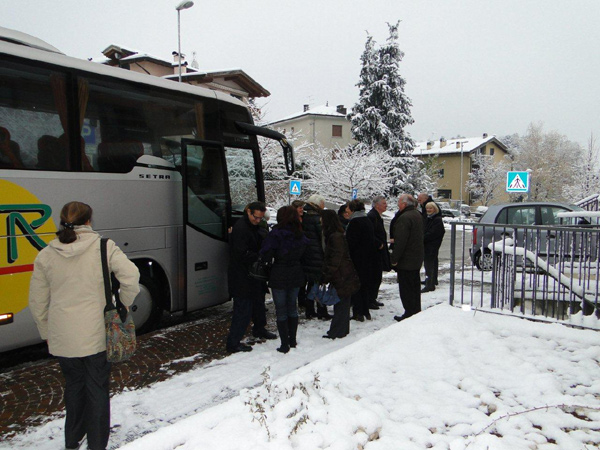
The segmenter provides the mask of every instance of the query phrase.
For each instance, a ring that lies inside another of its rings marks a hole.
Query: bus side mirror
[[[291,176],[295,170],[295,164],[294,153],[292,145],[286,139],[282,139],[279,141],[283,149],[284,155],[284,160],[287,174]]]

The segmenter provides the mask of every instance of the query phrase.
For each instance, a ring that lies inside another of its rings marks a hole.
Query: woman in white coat
[[[77,449],[87,434],[88,449],[103,450],[107,447],[110,429],[110,405],[109,392],[110,364],[106,359],[106,334],[104,324],[104,308],[106,304],[100,250],[100,235],[91,229],[92,207],[80,202],[69,202],[62,208],[60,219],[60,228],[55,239],[39,253],[34,262],[34,270],[30,284],[29,307],[42,338],[47,341],[50,354],[57,357],[66,382],[65,395],[66,414],[65,441],[66,449]],[[114,272],[120,283],[120,299],[127,308],[131,305],[139,291],[139,270],[113,242],[108,239],[107,252],[110,271]]]

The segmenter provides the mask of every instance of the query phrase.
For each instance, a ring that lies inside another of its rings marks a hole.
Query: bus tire
[[[158,289],[155,281],[147,275],[142,272],[140,275],[140,291],[130,309],[132,313],[134,323],[136,327],[136,333],[139,335],[153,331],[158,324],[162,313],[160,305],[159,294],[160,290]]]

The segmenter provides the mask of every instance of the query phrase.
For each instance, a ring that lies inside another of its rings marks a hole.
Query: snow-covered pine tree
[[[388,24],[390,34],[384,45],[377,48],[372,36],[368,35],[364,51],[361,57],[362,67],[358,84],[359,90],[359,99],[350,115],[352,134],[353,138],[360,143],[373,147],[378,144],[392,156],[405,156],[411,154],[414,147],[414,142],[405,128],[414,122],[410,110],[413,105],[404,92],[406,82],[399,72],[399,64],[405,54],[398,47],[398,31],[399,21],[394,25]]]
[[[406,96],[404,90],[406,82],[400,74],[399,65],[404,55],[398,45],[398,33],[399,21],[394,25],[388,24],[390,34],[384,45],[379,48],[378,68],[379,76],[374,88],[380,104],[379,108],[382,119],[383,125],[379,130],[380,135],[378,142],[394,157],[411,155],[415,144],[405,128],[415,122],[411,114],[412,101]]]
[[[355,148],[364,153],[363,146],[373,151],[377,148],[385,151],[394,158],[393,163],[398,177],[392,184],[391,194],[396,195],[401,192],[411,192],[414,184],[409,178],[420,173],[426,174],[421,171],[418,163],[413,160],[412,151],[415,145],[406,128],[414,122],[410,111],[412,104],[404,91],[406,82],[399,72],[399,65],[404,55],[398,45],[398,23],[388,25],[390,34],[385,44],[377,48],[372,37],[368,34],[364,52],[361,57],[362,66],[359,81],[359,99],[349,116],[353,138],[359,142]]]
[[[357,86],[359,89],[359,101],[356,103],[348,117],[350,119],[352,136],[357,142],[371,148],[378,144],[377,133],[377,129],[381,121],[379,109],[372,104],[374,100],[373,97],[372,88],[378,79],[377,69],[378,61],[378,54],[375,48],[375,42],[371,35],[367,35],[367,39],[363,53],[360,58],[362,64],[359,79]]]

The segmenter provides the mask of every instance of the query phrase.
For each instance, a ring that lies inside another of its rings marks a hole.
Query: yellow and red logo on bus
[[[30,278],[33,270],[33,263],[39,251],[45,247],[49,241],[53,239],[57,228],[51,218],[52,211],[49,205],[42,204],[38,198],[17,184],[4,180],[0,180],[0,314],[9,312],[15,314],[27,307]]]

